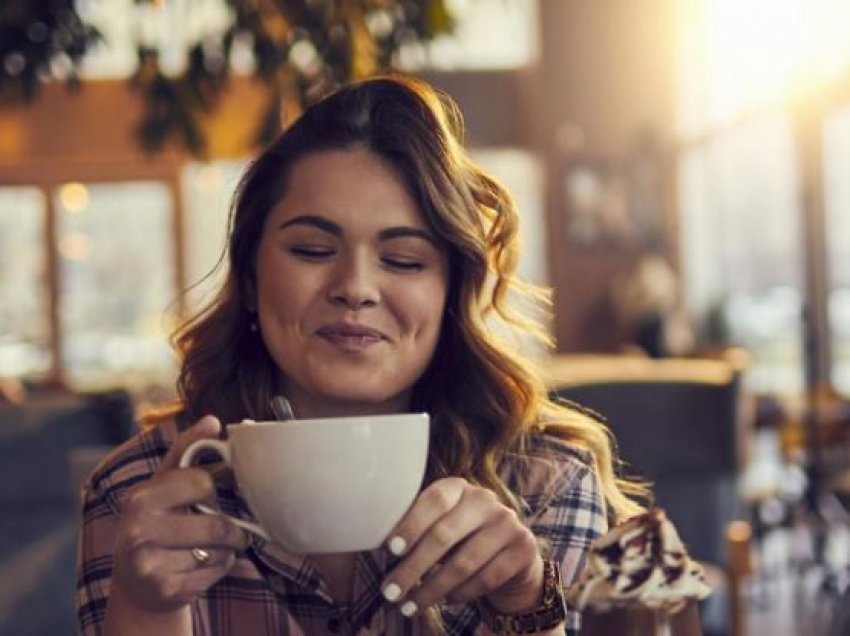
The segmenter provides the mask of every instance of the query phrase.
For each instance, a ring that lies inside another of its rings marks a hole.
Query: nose
[[[375,306],[380,302],[379,272],[364,254],[350,258],[340,259],[335,269],[334,278],[329,288],[329,298],[332,303],[343,305],[351,309],[357,309]]]

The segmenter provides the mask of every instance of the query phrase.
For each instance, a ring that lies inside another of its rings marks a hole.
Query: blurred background
[[[719,592],[702,613],[707,634],[839,634],[850,552],[846,506],[850,493],[850,42],[850,3],[837,0],[80,0],[0,3],[0,591],[0,634],[71,633],[73,560],[79,479],[104,452],[134,432],[139,411],[172,398],[176,366],[167,335],[183,316],[202,305],[216,279],[232,190],[250,157],[314,99],[340,83],[393,68],[422,76],[458,100],[467,123],[467,144],[474,157],[513,191],[522,215],[522,276],[554,289],[553,354],[528,349],[547,368],[552,392],[607,412],[629,466],[658,483],[658,496],[698,557],[708,564]],[[687,468],[669,460],[671,435],[702,453]],[[702,460],[691,491],[674,491]],[[705,399],[688,391],[709,386]],[[663,419],[673,432],[653,429]]]

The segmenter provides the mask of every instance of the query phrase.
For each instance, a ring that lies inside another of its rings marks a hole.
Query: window
[[[831,114],[826,121],[824,129],[824,162],[826,186],[825,196],[828,256],[827,269],[829,277],[828,311],[831,333],[832,368],[831,372],[833,385],[845,395],[850,395],[850,105]]]
[[[168,339],[180,309],[196,310],[221,272],[207,278],[222,253],[230,198],[245,164],[241,162],[188,163],[183,170],[184,229],[182,245],[177,245],[174,193],[167,181],[145,180],[0,188],[0,376],[40,378],[59,367],[65,380],[77,389],[97,389],[118,384],[136,389],[163,383],[170,385],[176,369]],[[51,290],[55,290],[58,307],[57,339],[62,345],[54,362],[49,306]],[[186,282],[199,284],[190,289],[186,305],[181,305],[177,266],[178,253],[184,262]],[[51,195],[55,212],[55,241],[47,240],[47,207],[43,192]],[[56,250],[57,274],[55,281],[48,273],[48,248],[54,243]]]
[[[802,173],[801,148],[820,142],[809,129],[792,125],[805,109],[825,111],[828,98],[845,93],[850,65],[850,4],[842,0],[677,0],[680,124],[683,149],[680,157],[681,245],[689,308],[718,335],[724,325],[731,339],[753,350],[756,366],[750,378],[760,391],[795,392],[803,387],[802,308],[805,302],[819,311],[828,303],[832,336],[832,381],[846,391],[848,386],[848,315],[848,261],[850,192],[848,188],[850,125],[847,114],[837,114],[818,122],[824,126],[828,255],[817,253],[815,245],[804,243],[801,183],[819,175]],[[805,263],[827,258],[832,275],[829,299],[805,291],[802,284]]]
[[[48,318],[47,253],[45,247],[45,202],[40,190],[32,187],[1,187],[0,192],[0,300],[0,376],[37,376],[45,374],[50,369],[50,336]]]
[[[168,375],[174,366],[167,339],[171,326],[167,310],[175,306],[175,279],[172,200],[168,187],[158,182],[128,182],[103,184],[66,183],[55,192],[57,216],[57,245],[59,260],[60,319],[63,338],[62,365],[71,384],[88,387],[117,383],[134,386]]]
[[[710,316],[715,320],[714,327],[726,330],[721,334],[705,334],[706,339],[729,341],[748,347],[754,355],[754,367],[748,377],[754,388],[765,391],[792,392],[802,389],[801,326],[803,256],[800,241],[797,170],[794,159],[794,143],[788,120],[782,116],[775,116],[713,136],[709,142],[695,146],[683,155],[681,166],[680,201],[683,271],[688,308],[705,323]]]

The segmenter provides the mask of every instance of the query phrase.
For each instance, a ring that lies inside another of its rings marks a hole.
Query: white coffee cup
[[[231,517],[237,525],[292,552],[304,554],[315,554],[372,550],[381,544],[415,499],[423,480],[429,444],[429,416],[425,413],[402,414],[241,423],[227,425],[228,440],[199,440],[188,447],[179,461],[181,467],[189,466],[201,450],[215,450],[233,470],[240,490],[258,523]],[[208,514],[224,514],[199,504],[198,510]]]

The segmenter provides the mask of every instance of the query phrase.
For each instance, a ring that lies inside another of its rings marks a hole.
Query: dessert
[[[666,623],[667,617],[677,612],[690,602],[707,597],[712,592],[705,579],[702,567],[689,556],[673,525],[660,508],[654,508],[619,525],[594,543],[588,557],[588,564],[577,582],[568,592],[567,599],[570,605],[587,613],[600,614],[620,609],[649,610],[659,622]]]

